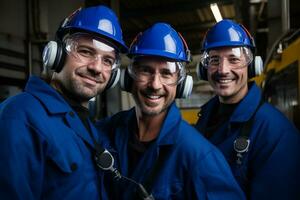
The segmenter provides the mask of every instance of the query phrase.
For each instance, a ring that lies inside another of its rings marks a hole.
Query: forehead
[[[112,44],[111,44],[107,41],[101,38],[93,36],[94,35],[88,34],[72,34],[68,39],[72,40],[70,41],[74,41],[79,45],[83,45],[97,49],[102,50],[100,51],[111,52],[116,52],[116,50]]]
[[[163,58],[163,57],[146,56],[144,57],[137,57],[134,61],[135,64],[141,65],[145,65],[151,67],[162,67],[167,66],[168,62],[169,63],[174,61],[170,61],[170,59]]]
[[[222,47],[224,48],[213,49],[209,51],[209,55],[212,56],[235,56],[240,57],[244,55],[243,50],[243,48],[241,47]]]

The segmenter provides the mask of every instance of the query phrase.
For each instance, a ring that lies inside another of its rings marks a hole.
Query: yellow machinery
[[[194,123],[195,125],[198,119],[198,113],[200,110],[200,108],[182,108],[180,109],[182,116],[182,118],[188,122],[188,123],[193,125]]]
[[[300,131],[300,109],[299,105],[300,99],[300,68],[299,70],[300,62],[300,36],[295,34],[291,35],[293,36],[283,38],[279,43],[278,41],[277,50],[272,53],[272,58],[269,62],[268,59],[266,65],[263,75],[255,78],[255,80],[258,84],[262,86],[264,96],[267,101],[275,106],[287,116],[298,128]],[[300,32],[298,29],[298,33]]]

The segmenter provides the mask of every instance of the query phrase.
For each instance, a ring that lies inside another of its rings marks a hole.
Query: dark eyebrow
[[[115,55],[115,57],[107,54],[104,54],[103,57],[114,59],[117,59]]]
[[[229,54],[231,55],[228,55],[228,57],[231,57],[240,58],[240,57],[233,54]]]
[[[90,50],[94,53],[97,53],[97,51],[94,47],[84,44],[80,44],[77,46],[86,48]],[[113,56],[104,52],[103,55],[103,57],[114,59],[116,59],[117,58],[116,53],[117,52],[114,52],[115,56]]]
[[[92,47],[88,45],[84,44],[78,44],[78,47],[81,47],[86,48],[94,52],[96,52],[96,50]]]

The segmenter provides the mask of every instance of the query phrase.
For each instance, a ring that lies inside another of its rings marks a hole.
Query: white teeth
[[[156,96],[150,95],[152,96],[148,95],[147,94],[147,98],[153,99],[157,99],[161,97],[160,96]]]
[[[232,80],[227,79],[225,80],[218,80],[218,82],[223,83],[228,83],[232,81]]]

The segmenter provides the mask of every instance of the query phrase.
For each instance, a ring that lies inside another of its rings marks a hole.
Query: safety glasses
[[[133,59],[133,61],[129,67],[128,68],[129,73],[131,77],[137,81],[147,83],[154,80],[155,76],[158,75],[160,82],[164,85],[176,85],[180,83],[182,81],[186,74],[184,66],[184,63],[180,62],[175,62],[163,60],[147,59],[141,59],[139,56],[138,59]]]
[[[68,37],[64,40],[65,44],[65,49],[68,54],[74,57],[77,61],[87,65],[93,63],[101,61],[102,68],[107,71],[117,69],[120,65],[120,60],[118,54],[113,46],[109,42],[99,38],[93,36],[90,34],[80,33],[78,34],[74,34]]]
[[[224,65],[232,69],[237,69],[241,68],[246,67],[251,63],[253,59],[253,55],[250,49],[246,47],[238,47],[230,48],[232,47],[228,47],[226,48],[222,48],[210,50],[209,52],[205,52],[202,54],[201,61],[202,65],[208,69],[216,69]]]

